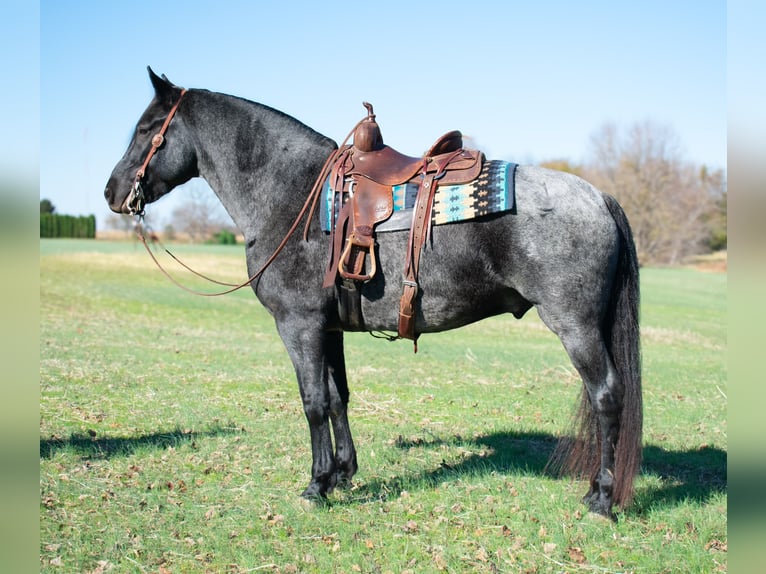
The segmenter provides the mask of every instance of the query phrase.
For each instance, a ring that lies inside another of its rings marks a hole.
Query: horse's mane
[[[221,92],[215,92],[202,89],[196,90],[197,91],[208,95],[214,98],[219,98],[236,107],[238,106],[255,112],[260,115],[263,114],[267,115],[276,121],[284,123],[295,129],[310,140],[320,145],[326,145],[330,143],[337,147],[337,143],[331,138],[322,134],[296,118],[282,111],[265,104],[257,102],[243,97]]]

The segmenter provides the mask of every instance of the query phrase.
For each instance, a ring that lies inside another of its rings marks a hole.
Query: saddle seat
[[[401,301],[399,335],[416,341],[417,337],[414,330],[418,264],[421,250],[430,234],[431,212],[435,190],[438,185],[466,183],[478,178],[485,158],[480,151],[464,149],[461,131],[453,130],[440,137],[422,157],[408,156],[384,144],[371,104],[364,102],[369,115],[358,123],[353,132],[353,144],[344,146],[339,150],[330,170],[330,186],[336,194],[341,194],[341,209],[332,227],[333,245],[324,284],[325,288],[334,285],[338,275],[341,279],[341,290],[356,292],[355,312],[341,308],[341,315],[348,318],[346,323],[363,330],[363,321],[355,282],[366,282],[373,278],[377,269],[374,234],[375,225],[389,218],[393,212],[393,187],[412,182],[418,188],[404,271],[404,289]]]
[[[362,150],[355,144],[355,150],[351,156],[353,168],[347,171],[347,175],[356,174],[367,178],[379,184],[391,186],[402,184],[415,178],[424,168],[429,158],[440,155],[462,150],[463,144],[461,131],[453,130],[440,137],[422,157],[409,156],[402,153],[389,146],[382,144],[382,137],[379,147],[368,151]]]

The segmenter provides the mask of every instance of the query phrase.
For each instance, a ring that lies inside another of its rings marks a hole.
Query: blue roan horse
[[[639,296],[638,265],[629,223],[617,201],[574,175],[531,166],[519,166],[515,173],[515,210],[458,224],[436,226],[420,263],[416,331],[422,334],[456,328],[507,311],[519,319],[533,306],[547,326],[558,336],[584,383],[576,436],[561,440],[552,461],[557,470],[589,477],[590,489],[583,500],[592,512],[614,518],[613,503],[624,507],[630,502],[641,459],[642,405],[638,315]],[[241,98],[199,89],[185,91],[148,70],[156,95],[140,118],[127,151],[113,170],[104,194],[112,211],[131,215],[193,177],[204,177],[245,237],[249,273],[259,270],[290,230],[324,164],[338,144],[282,112]],[[337,289],[322,287],[330,242],[315,213],[306,239],[296,232],[251,288],[272,315],[295,369],[310,433],[313,459],[310,483],[302,495],[309,498],[324,497],[336,486],[348,484],[357,470],[357,457],[347,417],[349,395],[342,333],[353,328],[340,319]],[[378,234],[378,269],[374,278],[360,287],[365,330],[396,332],[408,231]]]

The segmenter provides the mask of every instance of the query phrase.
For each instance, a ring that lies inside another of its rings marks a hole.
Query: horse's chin
[[[128,208],[128,204],[129,198],[126,197],[120,204],[116,204],[112,202],[108,202],[108,207],[111,212],[122,215],[130,214],[130,209]]]
[[[118,206],[109,205],[110,210],[114,213],[124,215],[131,214],[127,206],[127,200]]]

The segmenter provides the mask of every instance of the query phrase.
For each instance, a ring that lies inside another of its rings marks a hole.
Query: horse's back
[[[597,307],[610,287],[611,270],[618,254],[619,240],[615,224],[599,191],[576,175],[533,166],[518,166],[515,176],[515,207],[508,212],[461,223],[435,226],[431,242],[423,249],[419,278],[421,315],[416,326],[419,332],[434,332],[457,327],[493,315],[510,312],[519,317],[534,304]],[[371,329],[392,329],[398,309],[407,232],[378,233],[380,270],[375,279],[363,287],[362,306],[367,327]]]

